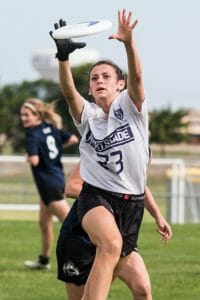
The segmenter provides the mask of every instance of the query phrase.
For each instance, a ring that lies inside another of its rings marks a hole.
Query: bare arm
[[[57,49],[56,57],[58,58],[59,62],[59,72],[60,84],[62,92],[69,106],[71,112],[76,121],[80,122],[84,104],[84,100],[83,99],[77,90],[75,86],[73,78],[69,61],[69,55],[77,49],[79,49],[84,47],[87,45],[83,42],[74,42],[73,40],[69,39],[54,39],[53,37],[53,33],[54,32],[50,31],[50,35],[54,41],[56,45]],[[57,29],[66,26],[66,21],[60,19],[59,22],[54,24],[54,28]]]
[[[39,156],[37,155],[30,155],[32,156],[27,156],[26,160],[27,160],[28,163],[32,166],[36,167],[39,163]]]
[[[75,168],[71,173],[66,184],[65,189],[65,193],[66,197],[73,198],[75,199],[78,198],[82,188],[83,181],[81,177],[80,176],[80,163],[78,163]]]
[[[66,61],[59,61],[59,76],[61,89],[64,96],[69,106],[71,112],[74,118],[80,123],[81,121],[81,117],[84,105],[84,101],[82,97],[75,87],[74,81],[73,79],[70,65],[69,60],[64,60]]]
[[[63,143],[63,148],[67,148],[71,146],[76,145],[79,141],[78,137],[77,136],[73,134],[74,135],[71,135],[68,141],[64,144]]]
[[[158,207],[150,190],[146,185],[145,190],[145,207],[155,220],[158,227],[158,231],[161,236],[162,236],[162,240],[166,241],[167,242],[172,236],[171,226],[170,226],[162,215]]]
[[[136,49],[135,42],[133,36],[133,30],[137,24],[137,19],[133,24],[129,23],[131,22],[132,13],[130,11],[126,18],[126,12],[124,8],[123,10],[118,12],[118,30],[117,34],[112,35],[108,38],[113,39],[117,39],[122,42],[123,42],[127,53],[128,73],[127,86],[129,94],[132,100],[136,106],[139,111],[141,111],[143,100],[144,102],[144,91],[142,77],[142,69],[140,59]]]
[[[127,85],[129,94],[131,98],[135,104],[139,112],[140,110],[141,112],[142,104],[145,98],[144,91],[142,77],[142,70],[140,60],[137,51],[135,47],[135,43],[133,41],[132,44],[125,44],[126,49],[127,53],[128,65],[128,72]]]

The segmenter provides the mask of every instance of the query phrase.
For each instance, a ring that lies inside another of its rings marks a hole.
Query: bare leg
[[[81,298],[83,294],[85,285],[79,286],[78,286],[74,284],[67,283],[66,286],[67,296],[67,300],[81,300]]]
[[[126,283],[131,290],[134,298],[136,300],[152,300],[151,286],[149,276],[143,260],[139,253],[135,252],[133,252],[125,258],[121,258],[119,263],[116,269],[118,274],[117,274],[120,279]]]
[[[66,200],[64,198],[63,200],[55,201],[51,202],[49,205],[49,211],[50,211],[52,215],[54,215],[58,218],[61,223],[63,222],[67,215],[70,209],[70,208]]]
[[[83,227],[89,235],[93,243],[97,245],[96,257],[85,287],[84,294],[82,298],[84,300],[106,300],[112,280],[113,272],[114,269],[119,260],[122,245],[122,241],[121,236],[116,224],[113,216],[104,206],[99,206],[92,209],[84,216],[82,225]]]
[[[124,258],[120,258],[119,262],[116,267],[114,273],[113,277],[113,281],[118,277],[129,287],[135,300],[152,300],[150,281],[147,271],[142,258],[138,253],[134,252]],[[68,297],[67,300],[80,300],[83,295],[85,285],[80,286],[80,287],[74,284],[66,284],[67,293]]]
[[[53,215],[57,216],[57,218],[61,221],[59,222],[63,222],[67,215],[70,209],[68,204],[64,199],[59,201],[54,201],[49,204],[49,206],[45,206],[43,202],[41,200],[40,203],[40,212],[39,221],[41,233],[42,243],[42,255],[49,257],[54,236],[53,221]]]
[[[39,222],[40,229],[41,233],[42,247],[42,255],[45,256],[49,257],[50,255],[51,247],[53,240],[54,235],[53,232],[53,226],[52,215],[48,209],[43,203],[44,202],[40,201],[40,205]]]

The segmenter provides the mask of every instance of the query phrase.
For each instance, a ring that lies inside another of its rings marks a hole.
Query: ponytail
[[[31,110],[33,114],[38,115],[39,115],[42,121],[52,124],[59,129],[63,128],[62,127],[62,119],[60,116],[60,115],[55,112],[55,104],[53,103],[45,103],[39,99],[35,98],[28,98],[22,106]]]

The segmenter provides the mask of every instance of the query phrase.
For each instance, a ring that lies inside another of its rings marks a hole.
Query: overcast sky
[[[135,31],[135,38],[142,61],[145,87],[150,109],[170,106],[174,109],[185,108],[200,109],[200,0],[103,0],[99,1],[89,0],[75,0],[71,1],[63,0],[54,1],[40,0],[2,0],[0,11],[0,35],[1,39],[0,64],[0,85],[20,82],[24,80],[34,80],[38,78],[38,74],[31,65],[31,58],[35,51],[55,48],[53,42],[47,33],[53,28],[53,24],[60,18],[66,19],[71,23],[96,19],[106,19],[112,21],[113,27],[104,33],[79,39],[86,42],[88,48],[97,49],[102,58],[110,58],[126,70],[126,60],[123,47],[119,42],[106,38],[117,30],[117,9],[125,8],[132,11],[139,22]]]

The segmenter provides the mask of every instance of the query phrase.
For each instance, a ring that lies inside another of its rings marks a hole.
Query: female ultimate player
[[[75,86],[69,61],[69,54],[77,48],[85,47],[85,43],[76,43],[69,39],[55,41],[57,48],[56,56],[59,61],[60,86],[70,109],[71,114],[81,135],[80,152],[81,157],[80,174],[84,181],[83,188],[80,194],[77,208],[79,220],[93,244],[97,247],[94,261],[84,289],[83,300],[106,300],[112,280],[114,271],[120,259],[128,260],[134,251],[134,264],[141,264],[141,258],[136,251],[138,233],[142,221],[144,206],[144,194],[146,182],[146,173],[149,156],[148,133],[148,115],[142,79],[142,70],[140,60],[136,50],[133,31],[138,21],[131,23],[132,12],[127,13],[124,9],[118,12],[118,32],[108,38],[118,40],[123,44],[126,52],[128,68],[127,89],[123,90],[125,83],[122,72],[118,66],[110,61],[100,61],[93,65],[89,74],[89,90],[96,103],[90,103],[80,95]],[[152,299],[150,287],[140,299]],[[65,22],[60,19],[60,26],[64,26]],[[142,268],[140,276],[145,276]],[[56,23],[55,28],[60,27]]]
[[[95,258],[96,246],[91,243],[87,234],[82,228],[78,218],[77,211],[78,200],[76,200],[72,206],[67,217],[63,222],[57,244],[58,278],[66,283],[66,287],[68,300],[80,300],[83,294],[84,288],[90,271]],[[134,299],[143,299],[150,288],[150,282],[148,273],[141,257],[140,259],[140,263],[135,264],[135,255],[139,255],[139,253],[135,254],[133,253],[125,258],[121,258],[114,271],[113,280],[118,277],[127,284],[131,291]],[[163,241],[167,242],[171,238],[172,234],[170,225],[166,221],[161,214],[159,209],[148,187],[145,187],[145,207],[154,218]],[[65,190],[65,195],[70,198],[78,198],[82,188],[83,181],[80,176],[80,164],[78,164],[69,176]]]
[[[65,218],[69,210],[69,206],[64,198],[64,192],[65,180],[61,161],[62,147],[68,147],[74,144],[78,143],[78,138],[74,135],[67,131],[60,129],[61,125],[61,119],[59,115],[55,113],[54,108],[52,104],[46,104],[38,99],[27,99],[21,107],[21,120],[23,125],[26,130],[26,144],[27,160],[31,167],[32,172],[40,197],[40,203],[39,222],[41,234],[42,245],[41,254],[36,261],[25,261],[25,266],[34,269],[50,269],[49,259],[51,247],[53,239],[53,224],[52,219],[54,214],[62,223]]]

